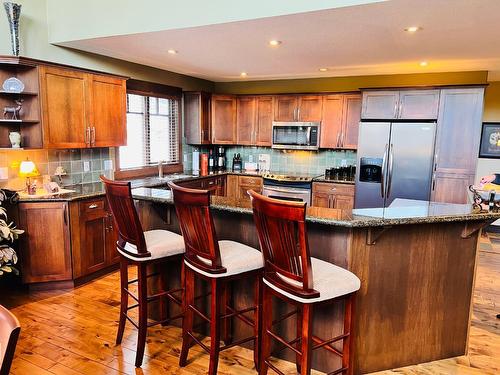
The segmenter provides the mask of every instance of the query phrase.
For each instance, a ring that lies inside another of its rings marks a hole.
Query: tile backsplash
[[[104,165],[106,160],[114,160],[114,148],[94,148],[92,149],[74,149],[52,150],[12,150],[0,151],[0,168],[8,168],[8,180],[0,180],[0,187],[8,188],[18,190],[23,188],[26,180],[18,177],[19,163],[27,158],[34,162],[40,174],[38,186],[41,186],[42,175],[50,175],[52,180],[59,183],[58,177],[53,176],[56,169],[59,165],[66,171],[66,175],[62,176],[62,186],[81,183],[94,182],[98,182],[100,175],[106,173]],[[89,170],[85,171],[85,165],[88,165]]]
[[[271,170],[275,172],[295,172],[302,173],[323,174],[326,168],[341,166],[344,161],[346,165],[356,164],[356,152],[348,150],[334,150],[304,151],[278,150],[267,147],[251,147],[235,146],[226,148],[227,163],[229,170],[232,166],[232,161],[233,155],[238,153],[241,155],[243,162],[248,162],[251,155],[254,162],[257,162],[259,154],[271,154]],[[196,147],[187,145],[183,145],[184,163],[184,170],[188,171],[192,169],[192,152]],[[209,152],[206,147],[197,148],[201,152]]]

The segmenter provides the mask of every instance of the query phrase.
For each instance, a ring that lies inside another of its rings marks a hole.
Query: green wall
[[[48,41],[49,26],[47,20],[47,0],[17,0],[22,6],[20,27],[21,45],[21,55],[28,57],[90,69],[128,76],[137,79],[155,82],[180,87],[186,90],[200,90],[213,91],[213,82],[192,77],[111,58],[52,45]],[[11,55],[9,28],[6,15],[1,5],[0,14],[0,55]],[[92,28],[92,20],[87,20],[86,26]]]

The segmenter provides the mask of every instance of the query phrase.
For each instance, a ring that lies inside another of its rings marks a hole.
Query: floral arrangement
[[[20,234],[24,233],[24,231],[16,228],[13,222],[8,223],[7,213],[5,208],[1,206],[3,202],[9,199],[5,191],[0,190],[0,275],[3,275],[5,272],[19,274],[18,270],[14,266],[18,260],[16,252],[11,246],[14,240],[17,239]],[[12,201],[13,197],[10,198]]]

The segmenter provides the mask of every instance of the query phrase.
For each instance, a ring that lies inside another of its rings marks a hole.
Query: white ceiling
[[[500,73],[500,0],[392,0],[378,3],[204,26],[67,41],[58,44],[78,49],[215,81],[228,81],[241,80],[240,71],[248,72],[247,80],[406,73],[481,70],[491,71],[493,75]],[[412,35],[403,31],[406,26],[419,25],[424,29]],[[268,46],[269,39],[277,39],[283,42],[278,48]],[[167,54],[168,49],[179,50],[177,55]],[[428,66],[420,67],[419,62],[428,60]],[[318,72],[319,67],[328,67],[328,72]]]

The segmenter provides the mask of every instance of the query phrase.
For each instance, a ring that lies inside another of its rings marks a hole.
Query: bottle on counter
[[[208,154],[204,153],[201,156],[201,174],[203,175],[207,175],[208,173]]]
[[[208,165],[208,170],[209,172],[213,172],[214,171],[214,167],[215,159],[213,154],[213,150],[211,149],[209,150]]]

